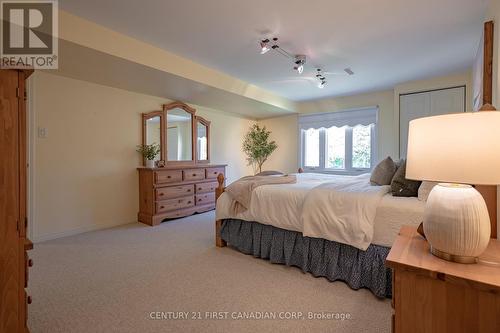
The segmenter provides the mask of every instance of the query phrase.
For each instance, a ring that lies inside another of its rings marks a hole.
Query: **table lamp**
[[[474,263],[487,247],[490,239],[491,229],[487,206],[482,196],[472,185],[500,185],[500,111],[485,111],[442,115],[416,119],[410,122],[409,129],[406,177],[410,179],[441,182],[430,192],[425,208],[423,223],[425,235],[430,245],[432,254],[446,260],[463,263]]]

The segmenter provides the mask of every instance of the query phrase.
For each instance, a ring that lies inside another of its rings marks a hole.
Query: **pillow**
[[[438,184],[437,182],[423,181],[420,186],[418,190],[418,200],[423,201],[427,201],[429,194],[433,188],[435,186]]]
[[[406,159],[402,158],[400,159],[396,162],[395,163],[397,169],[400,167],[405,160]]]
[[[262,176],[279,175],[283,175],[283,173],[278,171],[263,171],[255,175],[258,176]]]
[[[406,160],[404,160],[401,165],[396,172],[391,182],[391,189],[393,196],[402,197],[418,197],[418,190],[421,183],[420,181],[417,181],[406,179],[405,174],[406,176]]]
[[[390,185],[393,177],[396,172],[397,168],[394,162],[391,157],[388,157],[383,160],[376,166],[372,172],[370,179],[370,183],[377,185]]]

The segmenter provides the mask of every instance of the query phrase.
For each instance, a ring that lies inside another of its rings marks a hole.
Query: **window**
[[[376,140],[377,108],[369,108],[365,109],[299,116],[300,140],[300,157],[301,165],[304,169],[325,172],[354,174],[369,171],[374,163]]]
[[[346,156],[345,151],[346,139],[345,135],[346,131],[346,127],[336,128],[338,127],[331,127],[326,130],[325,136],[326,142],[326,168],[337,169],[345,169],[345,158]]]
[[[367,126],[359,125],[355,126],[352,130],[352,164],[353,168],[366,169],[371,169],[371,129],[373,126],[373,124]]]
[[[304,153],[305,160],[304,161],[305,165],[311,167],[319,167],[319,130],[315,129],[309,129],[305,131],[304,142],[305,147],[304,148],[305,152]]]

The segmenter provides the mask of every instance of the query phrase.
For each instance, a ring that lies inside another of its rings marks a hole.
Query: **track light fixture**
[[[264,54],[271,50],[273,50],[281,55],[291,59],[293,63],[293,68],[298,74],[302,74],[305,68],[306,60],[307,59],[306,55],[295,55],[290,53],[282,48],[278,44],[278,38],[275,37],[271,39],[266,38],[260,41],[260,54]],[[318,88],[323,89],[327,83],[325,75],[339,75],[339,73],[335,73],[323,72],[321,68],[316,68],[316,76],[317,84]],[[344,72],[349,75],[353,75],[355,73],[349,68],[345,68]],[[311,79],[310,77],[305,79]]]
[[[327,83],[326,78],[323,73],[321,69],[319,68],[317,68],[317,72],[316,77],[318,81],[318,88],[323,89],[326,84]]]
[[[268,39],[267,38],[260,41],[260,45],[261,49],[260,54],[264,54],[271,50],[272,49],[276,49],[280,47],[277,45],[278,37],[277,39],[276,37],[272,39],[272,42]]]
[[[260,42],[261,50],[260,54],[264,54],[268,52],[271,49],[269,45],[269,39],[265,39]]]
[[[302,74],[306,60],[306,56],[304,55],[296,55],[295,58],[295,64],[293,68],[295,70],[300,74]]]
[[[284,56],[293,60],[293,69],[297,71],[300,75],[304,70],[304,66],[306,62],[306,55],[294,55],[280,47],[278,44],[278,38],[275,37],[271,40],[267,38],[260,41],[260,45],[261,49],[260,53],[263,54],[267,53],[271,49]]]

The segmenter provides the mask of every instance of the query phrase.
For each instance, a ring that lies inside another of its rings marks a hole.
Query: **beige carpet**
[[[29,324],[32,332],[258,332],[304,331],[325,332],[389,332],[391,309],[389,300],[379,300],[366,290],[353,291],[341,282],[332,283],[323,278],[316,278],[296,268],[272,264],[267,261],[242,254],[231,248],[214,248],[213,211],[163,224],[154,228],[139,224],[132,224],[36,244],[31,254],[35,263],[30,275],[30,293],[34,299],[29,308]],[[308,312],[347,314],[351,319],[308,319]],[[189,319],[168,319],[169,312],[189,312]],[[275,315],[278,319],[240,319],[243,311],[249,316]],[[226,319],[209,319],[206,312],[228,312]],[[163,312],[164,319],[150,320],[151,312]],[[304,315],[303,319],[279,319],[293,314]],[[202,319],[192,319],[192,312]]]

